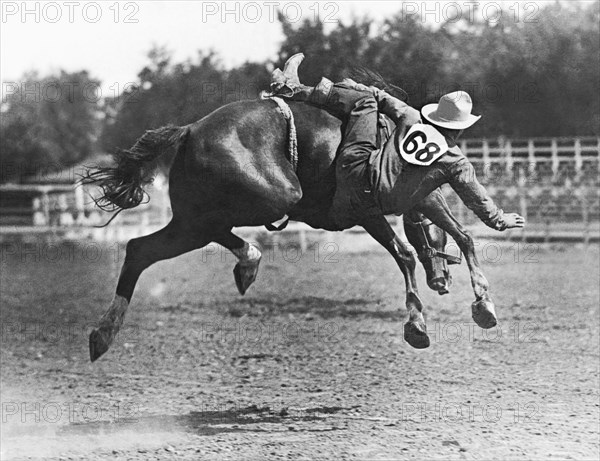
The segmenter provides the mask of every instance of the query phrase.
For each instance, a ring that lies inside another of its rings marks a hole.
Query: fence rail
[[[461,148],[464,153],[474,165],[478,174],[484,183],[492,182],[507,183],[532,182],[557,184],[564,183],[600,184],[599,173],[600,137],[583,137],[576,138],[486,139],[473,139],[461,141]]]

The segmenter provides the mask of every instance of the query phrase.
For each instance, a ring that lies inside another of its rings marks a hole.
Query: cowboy
[[[329,216],[339,229],[349,228],[371,214],[401,214],[409,209],[409,204],[417,202],[447,181],[468,207],[488,226],[500,231],[524,226],[524,218],[515,213],[505,213],[496,205],[476,178],[474,168],[455,143],[463,131],[479,120],[481,116],[471,115],[472,101],[467,92],[458,91],[442,96],[438,103],[425,105],[420,112],[380,89],[363,85],[350,79],[334,84],[324,77],[315,88],[301,84],[296,72],[305,55],[298,53],[287,60],[283,71],[276,69],[272,74],[271,94],[308,103],[325,109],[343,121],[343,135],[336,161],[336,190]],[[379,111],[389,117],[396,125],[401,157],[384,158],[382,149],[377,148],[377,132]],[[386,174],[386,169],[376,166],[397,161],[401,163],[388,169],[399,174]]]

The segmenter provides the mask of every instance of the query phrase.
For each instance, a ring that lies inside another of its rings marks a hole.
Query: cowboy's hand
[[[525,219],[517,213],[507,213],[503,215],[503,220],[507,229],[514,228],[523,228],[525,223]]]

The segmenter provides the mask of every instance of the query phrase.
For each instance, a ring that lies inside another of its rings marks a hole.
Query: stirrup
[[[271,97],[276,96],[287,98],[291,98],[295,93],[293,89],[286,84],[276,83],[270,83]]]
[[[259,93],[259,99],[263,100],[270,99],[275,97],[286,98],[290,98],[294,95],[293,90],[286,86],[285,85],[278,88],[275,84],[271,84],[271,91],[263,90]],[[282,93],[282,88],[286,88],[288,91]]]

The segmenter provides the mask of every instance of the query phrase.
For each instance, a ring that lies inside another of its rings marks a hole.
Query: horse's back
[[[202,140],[202,147],[206,150],[213,149],[220,152],[224,148],[231,152],[230,147],[242,147],[248,151],[277,160],[283,158],[281,154],[287,152],[288,133],[286,120],[276,104],[269,100],[246,100],[228,104],[218,109],[190,126],[193,139]],[[338,119],[323,110],[302,102],[288,101],[293,113],[298,141],[298,149],[301,160],[322,164],[330,164],[341,139],[340,127],[341,123]],[[276,151],[277,147],[283,147],[284,151]],[[201,136],[208,133],[211,136]],[[261,160],[255,158],[247,160]]]
[[[298,138],[299,163],[296,172],[287,156],[289,139],[286,121],[273,101],[263,100],[235,102],[222,107],[189,126],[189,135],[171,170],[171,199],[175,213],[175,201],[180,202],[185,198],[189,205],[199,208],[227,212],[234,217],[237,225],[262,224],[264,220],[277,219],[287,212],[301,200],[305,187],[300,185],[300,181],[307,184],[310,198],[316,175],[329,171],[337,143],[332,135],[339,131],[339,122],[327,113],[302,103],[290,103],[294,115]]]

